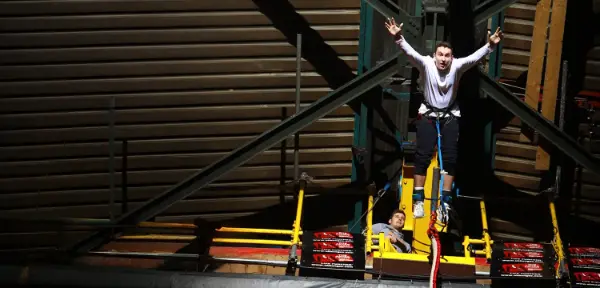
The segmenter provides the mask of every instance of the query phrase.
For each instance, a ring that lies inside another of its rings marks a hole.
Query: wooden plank
[[[535,4],[533,5],[517,3],[516,3],[506,8],[505,13],[505,18],[513,18],[518,19],[533,20],[535,17]]]
[[[251,57],[294,57],[296,53],[296,48],[286,42],[265,42],[241,43],[217,43],[161,45],[138,45],[70,48],[20,49],[0,50],[0,64],[8,65],[29,64],[74,63],[113,62],[124,61],[176,60],[227,58],[232,57],[238,58]],[[358,54],[358,41],[330,40],[325,43],[331,47],[341,56],[349,56]]]
[[[106,172],[110,164],[108,156],[103,157],[85,158],[57,159],[33,161],[4,161],[0,163],[0,178],[78,174]],[[205,152],[207,153],[179,154],[133,155],[128,157],[127,169],[133,171],[157,169],[199,169],[215,162],[230,152]],[[299,149],[299,162],[305,164],[323,164],[337,162],[350,162],[353,154],[348,146],[343,148],[313,149]],[[259,165],[280,165],[282,159],[279,150],[270,150],[262,153],[250,160],[246,165],[250,166]],[[285,163],[293,165],[293,150],[287,149]],[[122,157],[117,156],[115,166],[117,172],[122,171]]]
[[[600,202],[598,201],[584,200],[578,199],[574,199],[571,203],[572,211],[574,211],[581,216],[589,216],[596,217],[600,216]]]
[[[600,61],[596,60],[588,59],[586,62],[586,70],[585,68],[586,75],[595,76],[600,76]]]
[[[567,0],[553,0],[550,33],[548,43],[548,47],[544,82],[541,114],[547,119],[553,122],[555,117],[556,104],[558,93],[562,63],[562,58],[563,38],[566,14]],[[537,149],[536,165],[536,169],[546,171],[550,169],[550,156],[549,151],[544,150],[540,145]]]
[[[84,64],[29,65],[0,66],[0,81],[19,81],[42,80],[73,79],[100,78],[133,77],[162,76],[201,75],[254,73],[285,72],[296,72],[296,58],[280,58],[213,59],[197,60],[162,61],[140,62],[132,62]],[[353,70],[357,70],[357,56],[343,56],[341,57]],[[302,72],[314,72],[315,68],[304,59],[301,63]]]
[[[584,83],[583,86],[584,90],[596,91],[600,91],[600,77],[586,75],[584,79]]]
[[[574,196],[574,199],[579,198],[579,199],[596,200],[600,200],[600,185],[588,184],[582,184],[579,190],[578,185],[579,184],[575,183],[574,182],[572,192]]]
[[[179,138],[166,138],[131,140],[128,143],[128,155],[164,154],[169,153],[177,154],[188,153],[215,153],[232,150],[241,146],[257,136],[254,135],[246,135],[244,136],[218,136]],[[102,157],[108,155],[109,141],[100,141],[88,143],[67,143],[24,146],[6,146],[0,147],[0,158],[6,161],[46,160],[91,157]],[[305,149],[318,148],[329,148],[350,147],[352,144],[353,132],[319,133],[310,132],[305,128],[300,137],[300,147]],[[115,156],[119,157],[122,153],[122,141],[115,141]],[[286,147],[293,147],[294,143],[293,136],[286,138]],[[280,145],[276,144],[272,149],[279,149]]]
[[[531,242],[535,241],[535,237],[529,237],[515,234],[496,232],[491,232],[491,239],[495,240],[496,241],[512,241],[527,242]]]
[[[258,197],[246,197],[184,200],[178,202],[164,212],[163,215],[176,214],[190,214],[244,211],[256,211],[280,204],[280,200],[279,196],[270,196]],[[66,206],[43,207],[39,208],[7,210],[0,212],[0,216],[9,217],[27,216],[39,218],[49,217],[102,218],[108,218],[108,204],[98,204],[96,205]],[[130,209],[135,209],[145,202],[130,202]],[[289,195],[285,197],[287,201],[293,201],[293,196]]]
[[[583,168],[582,171],[581,180],[583,184],[587,184],[600,186],[600,179],[596,176],[598,175],[594,173],[587,169]]]
[[[114,114],[115,125],[170,123],[195,122],[200,121],[218,121],[282,119],[285,113],[286,118],[295,113],[295,105],[289,104],[255,105],[232,105],[178,108],[119,109],[119,104]],[[108,125],[108,110],[92,111],[74,111],[66,112],[5,114],[0,116],[0,130],[36,129],[41,128],[68,128],[98,126]],[[342,106],[325,117],[354,116],[353,112],[349,106]]]
[[[517,79],[520,75],[526,71],[527,71],[527,67],[507,64],[502,64],[502,72],[503,78],[510,79]]]
[[[226,136],[246,135],[261,133],[270,129],[281,121],[275,120],[254,120],[250,121],[208,122],[138,125],[120,125],[115,127],[115,139],[131,139],[169,138],[188,137],[211,136],[221,135]],[[63,143],[74,142],[109,141],[109,127],[102,127],[67,128],[24,130],[0,131],[0,145],[19,145]],[[352,131],[354,118],[323,118],[310,125],[306,130],[310,132],[331,132]]]
[[[516,223],[515,223],[494,217],[491,217],[489,221],[490,221],[490,231],[494,231],[499,232],[517,234],[527,236],[533,236],[533,233],[529,230],[522,227]]]
[[[530,55],[530,60],[528,68],[527,84],[525,94],[525,103],[537,111],[538,109],[538,102],[542,78],[542,73],[544,65],[548,23],[550,18],[551,0],[540,0],[536,6],[536,10]],[[531,141],[528,136],[521,132],[520,141],[525,142]]]
[[[32,192],[39,193],[46,191],[90,188],[95,189],[102,187],[108,186],[110,174],[106,173],[95,173],[96,174],[61,175],[33,177],[7,178],[0,179],[0,190],[4,193],[21,193]],[[188,177],[194,173],[198,172],[198,169],[179,169],[177,170],[166,170],[132,171],[128,172],[128,184],[132,186],[172,185]],[[258,166],[256,167],[241,167],[226,174],[218,181],[255,181],[276,180],[280,178],[280,166]],[[322,178],[349,177],[351,173],[351,163],[314,164],[310,164],[305,165],[301,163],[300,170],[316,178]],[[121,173],[117,172],[115,175],[116,185],[121,185]],[[286,175],[293,175],[293,166],[286,166]]]
[[[588,51],[587,58],[589,60],[600,60],[600,46],[596,46],[592,48]],[[599,45],[600,45],[600,44],[596,44]]]
[[[171,12],[147,14],[138,13],[134,14],[112,14],[59,16],[11,17],[0,18],[0,32],[30,32],[53,31],[72,31],[114,29],[145,29],[174,27],[178,28],[225,27],[254,26],[271,26],[271,22],[265,15],[258,11],[211,11],[209,12],[185,12],[175,13]],[[301,10],[297,11],[310,25],[319,25],[354,24],[359,22],[359,8],[350,10]]]
[[[533,5],[534,5],[539,2],[538,1],[538,0],[519,0],[518,3]]]
[[[158,92],[189,91],[215,89],[265,88],[294,87],[296,80],[296,73],[286,72],[276,73],[234,74],[186,76],[145,77],[125,78],[91,79],[39,81],[0,82],[0,89],[3,93],[3,97],[40,96],[44,95],[53,96],[62,95],[95,94],[141,92]],[[305,87],[323,87],[327,84],[320,74],[312,72],[302,73],[301,84]]]
[[[505,33],[507,33],[525,35],[529,36],[533,34],[534,21],[531,20],[517,19],[506,18],[504,24],[504,29]]]
[[[511,34],[505,34],[505,39],[504,37],[503,43],[504,47],[511,49],[515,49],[519,50],[530,51],[532,46],[532,37],[527,35]]]
[[[599,154],[600,154],[600,139],[596,139],[584,138],[582,136],[581,142],[580,142],[583,147],[592,153]],[[600,115],[599,113],[597,117],[600,117]]]
[[[528,145],[520,143],[516,143],[504,141],[496,141],[496,155],[503,156],[515,157],[523,159],[534,160],[535,162],[536,152],[536,147],[532,145]]]
[[[23,209],[49,206],[48,202],[55,206],[106,204],[109,200],[109,189],[103,187],[95,189],[74,189],[68,190],[46,191],[39,193],[22,193],[0,194],[0,209],[15,209],[19,208]],[[204,199],[226,197],[277,196],[282,192],[279,180],[272,180],[268,181],[258,181],[244,182],[244,181],[225,183],[213,183],[206,188],[195,193],[186,199]],[[128,187],[127,193],[128,201],[138,202],[147,200],[169,189],[172,185],[154,185],[152,186],[136,186]],[[340,177],[328,179],[314,179],[307,191],[307,193],[317,193],[322,191],[321,189],[317,190],[310,187],[335,188],[350,183],[350,177]],[[120,210],[122,199],[121,186],[116,186],[117,192],[115,196],[115,201]],[[293,190],[293,184],[286,184],[285,194],[292,194]],[[220,217],[219,215],[212,215],[210,219],[214,220]],[[203,218],[209,217],[209,215],[204,215]]]
[[[524,67],[527,68],[529,61],[529,51],[519,50],[507,48],[503,48],[502,51],[502,63],[505,64],[511,64]]]
[[[40,48],[77,47],[111,45],[159,44],[189,44],[225,42],[268,41],[280,41],[285,40],[285,36],[274,27],[246,27],[169,29],[126,30],[58,32],[45,32],[0,34],[0,48],[6,49],[11,48]],[[319,26],[315,25],[311,27],[325,39],[330,40],[354,40],[358,38],[359,30],[359,25],[333,25]]]
[[[77,15],[92,14],[123,13],[140,13],[206,11],[257,10],[256,5],[250,0],[211,0],[195,1],[147,0],[143,1],[133,0],[112,1],[110,0],[88,1],[55,0],[53,1],[29,1],[6,1],[0,2],[0,16],[25,16],[48,15]],[[307,0],[291,0],[290,3],[297,9],[318,9],[331,8],[329,9],[352,8],[356,9],[360,7],[360,1],[336,0],[323,1]]]
[[[519,140],[520,129],[512,127],[506,127],[508,128],[504,128],[498,133],[497,134],[497,140],[507,141],[512,142],[518,142]]]
[[[10,233],[0,234],[0,246],[4,249],[19,249],[37,247],[55,247],[53,248],[65,247],[66,245],[73,244],[77,241],[91,234],[91,232],[83,231],[64,231],[42,232],[35,232]]]
[[[594,76],[587,76],[587,74],[584,78],[583,89],[584,91],[599,92],[600,92],[600,77]]]
[[[535,169],[535,161],[520,159],[511,157],[501,156],[495,156],[495,167],[496,171],[504,171],[516,173],[521,173],[521,175],[532,175],[536,176],[542,174]]]
[[[115,97],[118,109],[153,108],[169,108],[203,106],[234,105],[252,105],[257,104],[266,105],[295,103],[295,88],[268,88],[224,90],[207,90],[163,92],[147,92],[119,94],[102,94],[67,96],[22,97],[18,98],[0,98],[0,113],[5,114],[13,113],[60,112],[68,112],[86,110],[107,110],[111,98]],[[301,87],[301,103],[313,102],[331,92],[331,88],[323,87]]]
[[[502,180],[506,183],[513,186],[517,189],[522,189],[532,191],[538,191],[540,187],[540,178],[538,177],[522,175],[517,174],[508,172],[504,172],[496,171],[495,174],[498,178]]]

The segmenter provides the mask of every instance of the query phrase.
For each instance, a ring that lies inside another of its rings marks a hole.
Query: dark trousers
[[[437,138],[436,119],[424,116],[419,114],[416,123],[417,150],[415,156],[415,174],[425,176],[433,155],[435,147],[437,147]],[[458,146],[460,118],[455,117],[439,118],[440,130],[442,136],[441,141],[443,168],[450,176],[454,176],[458,151]]]

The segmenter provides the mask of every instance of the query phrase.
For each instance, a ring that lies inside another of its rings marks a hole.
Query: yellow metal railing
[[[479,250],[473,250],[473,254],[478,255],[485,256],[488,261],[492,260],[491,259],[491,254],[492,250],[491,245],[494,243],[490,236],[488,226],[487,218],[487,214],[484,200],[481,198],[480,203],[481,218],[483,231],[482,235],[482,239],[472,239],[465,235],[463,243],[465,256],[466,257],[471,257],[471,249],[469,247],[473,245],[484,245],[483,249]]]
[[[556,253],[558,257],[558,261],[559,265],[563,265],[564,255],[563,244],[560,236],[559,229],[556,212],[555,205],[553,201],[550,201],[549,206],[551,215],[552,223],[554,234],[554,248]],[[561,269],[556,269],[556,276],[560,278]],[[559,267],[562,268],[564,267]]]
[[[380,248],[377,246],[373,246],[372,239],[373,239],[372,230],[372,220],[373,216],[372,212],[374,204],[375,185],[369,185],[368,190],[369,194],[368,198],[367,213],[366,224],[367,228],[366,235],[366,245],[365,250],[368,256],[373,251],[371,250],[376,248],[374,247]]]
[[[291,230],[283,229],[272,229],[252,228],[222,227],[216,230],[217,232],[240,233],[250,233],[268,235],[287,235],[291,236],[291,240],[279,240],[257,239],[231,238],[213,238],[213,243],[225,243],[248,244],[275,245],[289,246],[300,245],[300,237],[303,233],[301,230],[301,222],[303,209],[303,205],[306,183],[307,181],[304,173],[299,182],[300,186],[299,186],[297,206],[295,219]]]

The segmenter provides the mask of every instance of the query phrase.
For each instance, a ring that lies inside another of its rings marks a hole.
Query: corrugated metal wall
[[[537,146],[519,141],[520,127],[520,119],[514,118],[507,127],[497,134],[496,157],[496,175],[505,182],[526,193],[530,192],[539,191],[542,172],[535,169],[536,152]],[[508,80],[516,80],[523,72],[527,71],[531,46],[531,41],[537,0],[520,0],[505,10],[505,37],[502,60],[502,77]],[[580,175],[581,184],[580,188],[575,182],[573,210],[579,216],[600,222],[598,211],[598,197],[593,194],[600,191],[600,183],[592,173],[584,169]],[[582,90],[600,92],[600,46],[597,46],[588,51],[586,70]],[[533,233],[517,224],[493,217],[490,222],[492,233],[497,238],[529,239]],[[592,151],[595,143],[588,146]],[[578,45],[568,42],[563,45]],[[579,197],[583,200],[575,200]],[[582,142],[586,143],[589,139]]]
[[[520,121],[516,116],[509,124],[497,134],[495,165],[495,173],[498,178],[524,192],[530,192],[537,191],[540,183],[540,174],[535,168],[536,146],[528,143],[519,143]],[[502,49],[502,78],[509,80],[515,80],[528,69],[528,65],[532,39],[536,0],[520,0],[505,10],[505,17],[504,28],[505,38]],[[490,223],[491,232],[495,239],[502,238],[525,239],[531,235],[530,231],[520,227],[517,223],[512,223],[492,216]]]
[[[132,209],[280,122],[284,114],[294,114],[295,84],[295,49],[250,0],[157,1],[0,1],[0,159],[0,207],[2,214],[16,216],[109,218],[109,105],[111,97],[115,97],[116,202],[120,202],[122,140],[128,140],[128,198]],[[243,215],[279,203],[280,151],[275,148],[256,157],[246,165],[228,174],[212,187],[172,206],[156,220],[187,221],[199,217],[211,220]],[[353,134],[353,113],[348,107],[343,107],[301,132],[300,168],[324,185],[338,185],[349,182],[351,170],[351,146]],[[357,65],[360,0],[291,0],[292,5],[354,70]],[[330,89],[309,63],[303,62],[302,102],[309,103],[327,94]],[[2,234],[0,244],[4,248],[45,244],[37,234]],[[292,178],[292,138],[288,142],[286,177]],[[264,184],[273,188],[239,188],[247,185]],[[119,214],[120,206],[115,206],[115,214]]]
[[[579,126],[579,140],[587,150],[600,158],[600,130],[598,126],[600,123],[600,114],[598,111],[600,107],[600,39],[597,33],[591,47],[585,58],[585,77],[581,88],[585,91],[580,95],[581,99],[585,99],[588,111],[579,111],[586,117],[581,117],[582,122]],[[576,171],[576,181],[574,188],[573,214],[600,223],[600,180],[597,175],[582,167],[578,167]]]

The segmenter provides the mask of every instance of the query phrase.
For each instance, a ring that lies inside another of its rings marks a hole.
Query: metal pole
[[[298,260],[297,253],[298,248],[300,241],[299,237],[301,229],[301,224],[303,208],[303,200],[308,179],[309,179],[308,175],[304,172],[299,182],[299,186],[296,216],[293,227],[292,244],[289,252],[288,263],[286,270],[286,275],[295,275]]]
[[[122,203],[122,214],[124,214],[128,212],[128,181],[127,177],[128,171],[128,162],[127,164],[128,156],[128,142],[126,139],[122,141],[122,167],[121,176],[122,180],[121,181]]]
[[[297,34],[297,43],[296,48],[297,46],[296,59],[296,97],[295,102],[296,114],[300,112],[300,101],[301,93],[300,95],[301,84],[301,80],[302,48],[302,34]],[[296,183],[299,179],[299,132],[294,134],[294,180]]]
[[[115,130],[114,132],[116,97],[111,95],[109,106],[109,205],[108,209],[110,221],[114,221],[113,209],[115,193],[115,181],[114,177],[115,171],[115,165],[114,152],[115,148],[114,146],[115,134]]]
[[[435,12],[433,14],[433,25],[432,30],[433,35],[432,36],[432,40],[431,53],[435,53],[435,47],[437,44],[437,20],[438,14],[439,13]]]
[[[281,140],[280,154],[280,183],[279,191],[280,203],[282,206],[285,202],[285,196],[286,190],[285,188],[287,164],[287,139]],[[283,122],[287,117],[287,107],[281,107],[282,113],[281,121]]]
[[[568,63],[565,59],[565,61],[563,61],[562,71],[561,84],[561,91],[560,89],[561,97],[560,105],[559,120],[559,128],[560,130],[564,130],[564,115],[566,103],[567,90],[568,70]]]
[[[562,131],[564,130],[565,121],[564,116],[566,103],[567,91],[568,66],[568,62],[563,60],[562,71],[561,81],[560,96],[559,121],[559,130]],[[558,197],[560,186],[562,170],[561,163],[559,163],[563,161],[559,161],[556,170],[556,179],[555,196]]]

